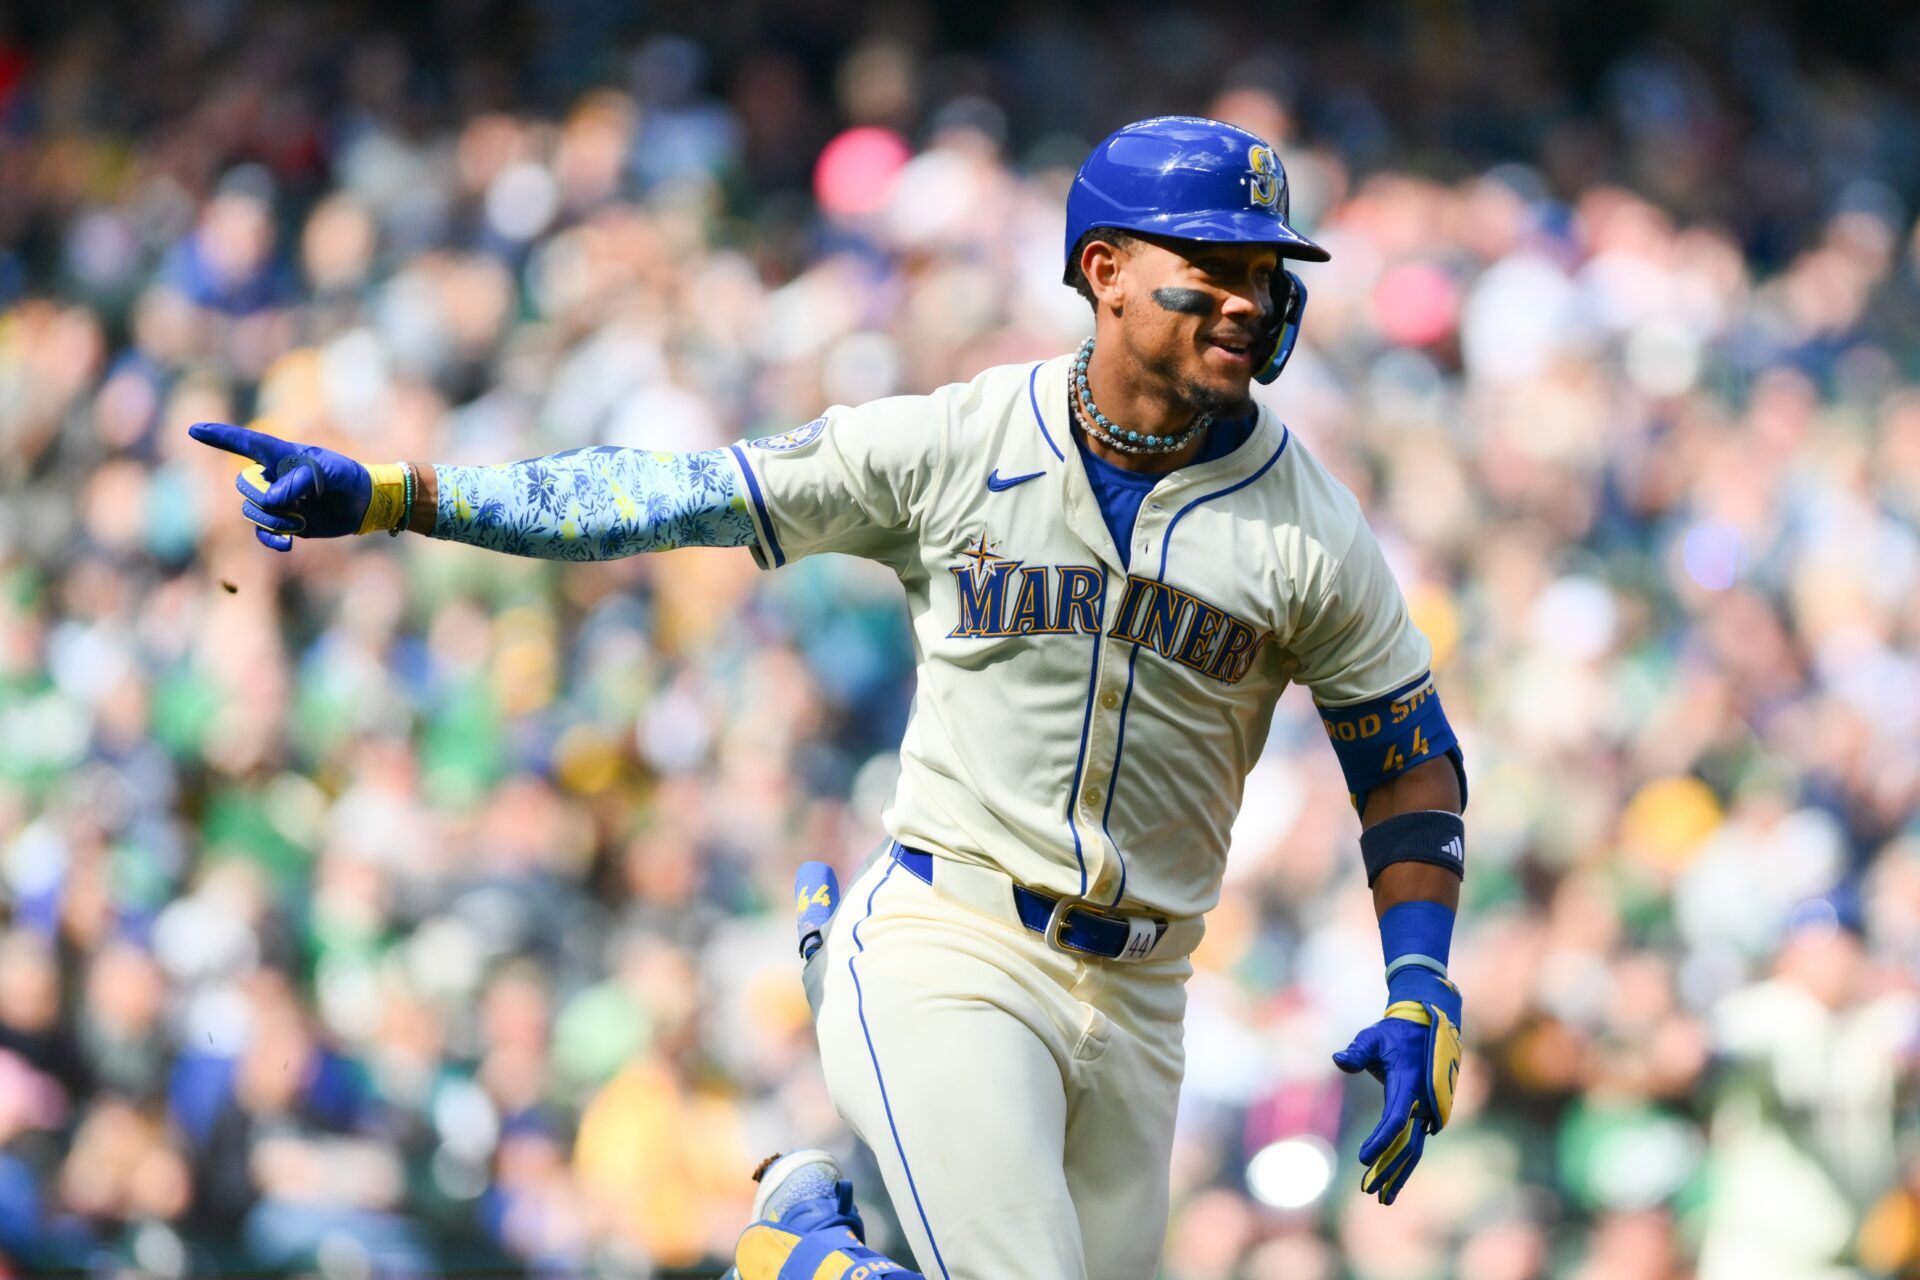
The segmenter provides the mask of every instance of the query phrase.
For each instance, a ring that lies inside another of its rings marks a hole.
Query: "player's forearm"
[[[1369,829],[1400,814],[1428,811],[1461,812],[1462,804],[1458,774],[1450,761],[1436,758],[1386,781],[1369,792],[1362,826]],[[1404,901],[1434,901],[1455,910],[1462,878],[1458,870],[1428,862],[1403,861],[1384,867],[1373,882],[1373,896],[1377,916]]]
[[[1448,972],[1459,889],[1464,868],[1463,785],[1456,759],[1441,757],[1383,780],[1368,790],[1363,817],[1362,853],[1368,864],[1379,924],[1387,999],[1383,1015],[1333,1059],[1346,1073],[1372,1072],[1387,1086],[1382,1120],[1360,1144],[1359,1159],[1368,1167],[1361,1190],[1392,1204],[1421,1155],[1426,1138],[1447,1125],[1462,1054],[1463,997]]]
[[[1397,863],[1381,871],[1373,887],[1373,899],[1377,917],[1403,902],[1418,901],[1437,902],[1457,912],[1461,879],[1458,875],[1430,864],[1412,863]]]
[[[420,468],[413,528],[435,536],[515,555],[564,560],[600,560],[683,546],[748,546],[756,539],[736,470],[724,450],[677,454],[598,446],[505,464],[474,467],[440,465]]]

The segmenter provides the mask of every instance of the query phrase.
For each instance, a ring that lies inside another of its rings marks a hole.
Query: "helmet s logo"
[[[1251,169],[1250,188],[1251,199],[1255,205],[1270,209],[1277,208],[1280,192],[1279,164],[1273,151],[1265,145],[1255,145],[1249,148],[1249,164]]]

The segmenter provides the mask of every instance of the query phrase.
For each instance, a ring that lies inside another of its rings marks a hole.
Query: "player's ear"
[[[1123,310],[1125,289],[1122,268],[1125,251],[1118,246],[1102,239],[1092,239],[1082,247],[1080,266],[1098,306],[1108,307],[1116,311]]]

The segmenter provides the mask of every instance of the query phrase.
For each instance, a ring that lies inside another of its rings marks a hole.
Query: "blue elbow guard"
[[[1341,766],[1356,811],[1364,812],[1367,793],[1400,773],[1435,758],[1449,758],[1459,778],[1462,805],[1466,798],[1466,780],[1459,746],[1429,673],[1386,696],[1347,706],[1333,707],[1317,705],[1323,724]]]

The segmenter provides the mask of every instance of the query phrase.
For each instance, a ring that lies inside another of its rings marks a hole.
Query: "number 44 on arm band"
[[[1367,795],[1382,783],[1413,767],[1443,756],[1451,761],[1459,778],[1462,804],[1468,794],[1463,760],[1455,733],[1448,722],[1430,672],[1388,695],[1345,706],[1316,705],[1343,772],[1355,810],[1364,814]]]

